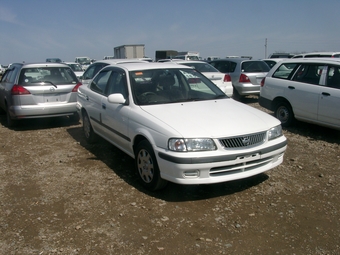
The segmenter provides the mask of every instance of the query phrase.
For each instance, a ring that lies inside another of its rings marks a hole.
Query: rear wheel
[[[78,113],[76,111],[74,114],[69,116],[70,121],[73,123],[79,123],[80,118]]]
[[[233,99],[238,100],[240,100],[242,97],[239,93],[235,87],[233,87]]]
[[[147,189],[153,191],[159,190],[163,188],[167,185],[167,181],[161,178],[159,169],[154,152],[151,145],[148,141],[144,140],[139,143],[136,148],[135,153],[135,162],[138,175],[143,186]]]
[[[275,117],[281,121],[281,125],[285,127],[287,127],[291,125],[294,121],[294,114],[291,107],[289,103],[284,101],[280,101],[280,102],[276,104],[275,111],[274,113]]]
[[[85,137],[86,141],[90,144],[95,142],[97,137],[97,136],[94,132],[88,115],[85,111],[83,114],[83,130]]]
[[[14,127],[17,125],[17,120],[12,119],[10,115],[9,109],[8,108],[6,104],[6,113],[7,125],[9,128]]]

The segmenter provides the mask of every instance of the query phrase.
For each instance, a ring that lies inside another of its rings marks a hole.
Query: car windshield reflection
[[[151,70],[131,71],[130,76],[131,86],[134,100],[137,105],[142,105],[161,104],[181,102],[197,101],[219,99],[224,98],[228,98],[216,85],[200,73],[192,69],[182,69],[171,69],[167,70],[163,69]]]

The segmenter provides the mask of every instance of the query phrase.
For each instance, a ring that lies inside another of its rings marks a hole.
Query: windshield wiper
[[[57,88],[57,84],[56,86],[53,82],[49,81],[42,81],[45,83],[49,83],[55,87]]]

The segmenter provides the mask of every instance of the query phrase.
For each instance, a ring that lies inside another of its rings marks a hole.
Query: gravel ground
[[[288,147],[283,164],[272,170],[251,178],[221,184],[185,186],[170,183],[166,189],[153,193],[144,190],[139,184],[135,173],[133,160],[113,146],[104,141],[91,145],[86,144],[82,132],[81,123],[74,125],[66,118],[59,118],[22,121],[20,128],[7,129],[5,115],[0,115],[0,198],[0,254],[278,254],[340,254],[340,206],[339,201],[340,145],[340,131],[333,130],[299,122],[293,128],[283,129],[288,141]],[[243,102],[263,110],[257,103],[257,98],[248,98]]]

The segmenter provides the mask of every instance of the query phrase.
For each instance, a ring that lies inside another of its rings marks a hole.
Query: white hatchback
[[[285,60],[275,65],[263,80],[261,86],[259,102],[261,106],[274,111],[275,116],[280,120],[283,126],[288,126],[292,124],[295,119],[320,125],[340,130],[340,59],[334,58],[320,58],[310,59],[303,58],[295,59]]]
[[[282,163],[287,141],[282,132],[280,122],[275,118],[264,112],[236,101],[228,97],[214,84],[207,78],[196,70],[186,66],[167,63],[123,63],[103,67],[88,85],[79,86],[77,108],[83,120],[83,131],[88,142],[93,142],[98,134],[135,159],[136,171],[143,185],[150,190],[156,190],[164,187],[167,181],[182,184],[211,184],[244,178],[259,174],[275,167]]]

